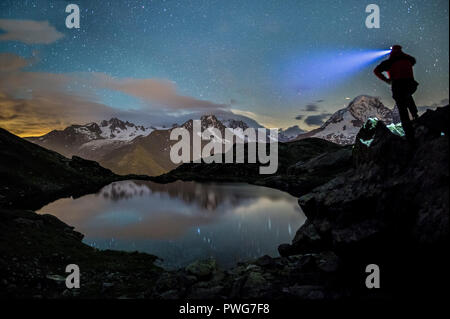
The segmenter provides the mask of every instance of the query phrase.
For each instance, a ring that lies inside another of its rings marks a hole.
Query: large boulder
[[[332,171],[341,170],[343,166],[350,166],[351,163],[352,151],[349,147],[344,147],[333,152],[328,152],[321,154],[306,161],[300,161],[295,164],[288,167],[287,172],[290,175],[295,175],[300,176],[304,174],[313,174],[311,173],[319,174],[325,171]]]
[[[195,276],[200,279],[206,279],[210,278],[217,269],[217,265],[215,259],[211,258],[208,258],[210,259],[196,261],[190,264],[186,267],[186,271],[190,274]]]
[[[353,167],[349,170],[307,194],[300,197],[299,202],[308,220],[298,231],[291,245],[280,245],[280,254],[287,255],[330,249],[344,251],[352,248],[365,249],[370,245],[391,247],[393,241],[411,245],[442,243],[448,238],[449,214],[449,173],[448,120],[449,106],[432,111],[428,111],[417,120],[414,125],[416,135],[414,144],[408,143],[405,138],[385,126],[383,122],[370,119],[359,132],[352,153]]]

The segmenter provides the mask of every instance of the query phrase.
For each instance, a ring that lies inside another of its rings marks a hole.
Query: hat
[[[394,44],[391,48],[392,51],[401,51],[402,48],[403,47],[397,44],[395,46]]]

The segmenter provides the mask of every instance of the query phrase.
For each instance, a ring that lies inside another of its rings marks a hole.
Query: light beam
[[[288,74],[288,81],[292,81],[294,86],[310,89],[317,89],[332,85],[336,85],[336,81],[341,81],[347,77],[360,71],[381,58],[389,54],[392,50],[387,49],[383,50],[369,50],[330,52],[314,54],[303,58],[300,58],[289,67]]]

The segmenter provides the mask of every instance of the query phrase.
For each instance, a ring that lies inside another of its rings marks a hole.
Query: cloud
[[[113,109],[103,104],[87,101],[78,96],[58,93],[44,92],[34,94],[32,99],[14,97],[0,92],[0,126],[18,135],[24,136],[41,135],[55,129],[61,129],[73,123],[86,123],[103,119],[113,113]]]
[[[318,109],[318,105],[314,103],[310,103],[305,106],[304,111],[311,112],[316,112]]]
[[[256,120],[259,116],[255,113],[250,111],[241,110],[237,109],[230,109],[230,110],[232,113],[244,116],[249,117]]]
[[[331,114],[329,113],[321,113],[323,114],[315,115],[311,115],[307,117],[306,116],[305,123],[311,126],[317,126],[322,125],[329,116],[331,116]]]
[[[29,61],[28,60],[24,58],[11,53],[0,53],[0,72],[7,72],[19,70],[28,65]]]
[[[41,135],[55,129],[61,129],[71,124],[84,124],[93,121],[97,121],[114,116],[125,119],[133,120],[137,123],[149,123],[151,119],[168,119],[180,113],[193,112],[197,110],[208,111],[225,110],[229,106],[178,94],[174,83],[168,81],[152,79],[113,78],[103,73],[69,73],[61,74],[41,72],[26,72],[21,69],[28,64],[29,60],[10,53],[2,53],[0,57],[0,126],[12,132],[21,136]],[[117,109],[102,103],[98,92],[105,88],[125,93],[143,99],[142,108],[137,110],[125,110]]]
[[[16,114],[5,116],[4,116],[0,114],[0,120],[5,121],[9,121],[14,119],[18,117],[18,115]]]
[[[317,123],[320,121],[321,115],[313,115],[309,116],[302,114],[300,114],[295,117],[296,120],[300,120],[305,119],[305,123],[309,125],[320,125],[318,124],[311,124],[313,123]],[[304,112],[316,112],[319,110],[319,106],[316,104],[325,101],[323,100],[316,100],[316,102],[306,104],[302,110]],[[307,122],[309,121],[310,123]]]
[[[24,72],[15,70],[11,72],[2,72],[0,78],[0,92],[2,92],[11,95],[28,96],[30,97],[35,94],[45,92],[58,92],[62,93],[67,91],[67,87],[77,78],[71,75],[40,72]]]
[[[155,79],[114,78],[102,73],[94,74],[96,79],[94,83],[101,87],[118,91],[133,96],[160,107],[164,107],[175,110],[183,110],[187,109],[192,110],[197,110],[206,109],[210,110],[223,109],[229,106],[225,104],[218,104],[206,100],[202,100],[191,97],[178,94],[175,84],[171,81]]]
[[[277,128],[281,127],[279,122],[271,116],[259,114],[249,111],[234,109],[234,108],[229,110],[232,112],[232,113],[248,117],[254,120],[258,123],[267,128]]]
[[[63,37],[65,35],[58,31],[46,21],[23,20],[5,19],[0,19],[0,28],[6,33],[0,34],[0,41],[17,41],[29,44],[49,44],[54,42]]]

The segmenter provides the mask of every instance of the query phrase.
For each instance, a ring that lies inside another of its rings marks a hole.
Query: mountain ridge
[[[295,139],[300,139],[312,137],[322,138],[335,143],[343,145],[353,144],[357,134],[369,117],[375,117],[382,121],[387,125],[393,123],[393,115],[392,110],[384,106],[378,97],[374,97],[367,95],[359,95],[350,102],[347,107],[340,109],[331,115],[329,119],[318,128],[300,135]]]
[[[118,174],[143,174],[157,176],[168,172],[178,166],[169,159],[170,147],[177,141],[170,141],[170,132],[177,127],[184,127],[192,133],[192,124],[194,119],[190,119],[180,124],[175,124],[168,128],[146,128],[114,117],[109,120],[104,120],[97,123],[93,122],[83,125],[72,125],[63,130],[56,130],[39,137],[30,137],[25,139],[69,157],[75,155],[90,160],[94,160]],[[281,142],[287,142],[312,137],[321,138],[342,145],[353,144],[357,133],[367,118],[374,116],[379,118],[389,124],[392,120],[392,111],[385,107],[378,98],[360,94],[347,107],[336,112],[319,128],[308,132],[303,131],[298,125],[279,130],[277,139]],[[217,115],[205,113],[200,118],[202,131],[209,127],[213,127],[219,130],[224,137],[226,128],[241,129],[254,128],[256,122],[248,124],[245,120],[238,117],[234,118],[229,115],[223,115],[222,121]],[[223,138],[222,143],[228,143]],[[202,146],[207,142],[202,141]]]

